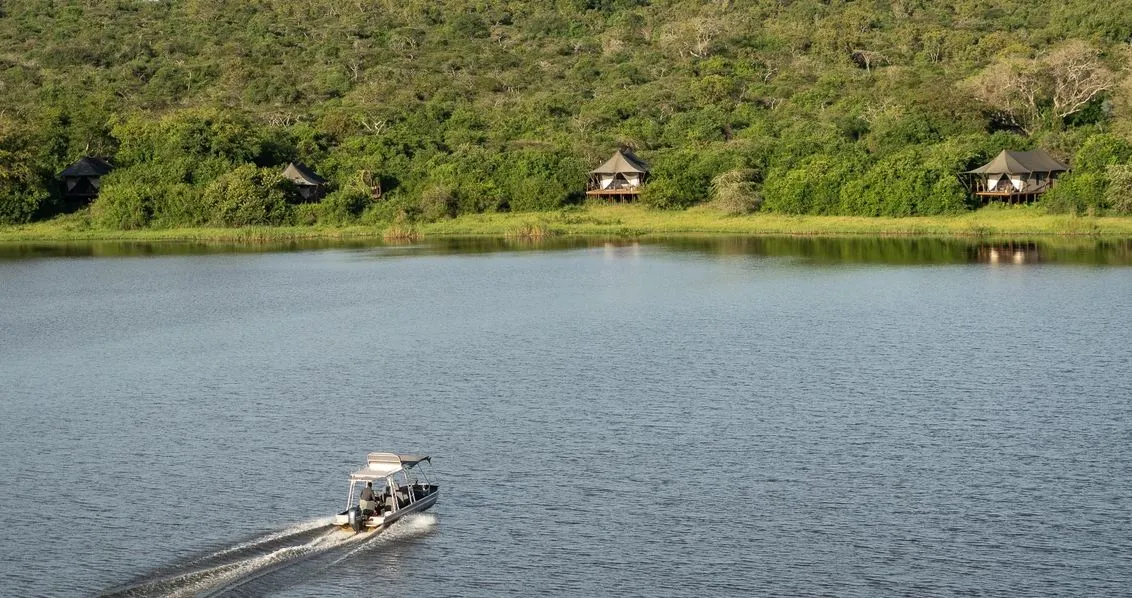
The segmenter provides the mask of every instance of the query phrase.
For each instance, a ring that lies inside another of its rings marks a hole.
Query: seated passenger
[[[361,492],[359,499],[359,506],[362,512],[367,516],[376,511],[376,498],[372,488],[372,482],[367,482],[365,487]]]

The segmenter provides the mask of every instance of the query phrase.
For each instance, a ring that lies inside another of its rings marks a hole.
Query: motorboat
[[[383,529],[408,514],[424,511],[434,505],[439,496],[439,486],[428,479],[425,469],[431,466],[431,458],[426,455],[415,455],[388,453],[368,453],[365,467],[351,474],[346,509],[335,516],[335,524],[357,532]],[[361,501],[359,495],[369,482],[372,486],[374,501]]]

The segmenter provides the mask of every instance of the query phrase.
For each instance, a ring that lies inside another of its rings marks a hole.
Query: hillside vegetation
[[[1132,78],[1126,76],[1132,38],[1132,0],[1099,3],[1054,1],[620,0],[357,0],[0,0],[0,223],[49,218],[65,210],[55,174],[83,155],[105,156],[116,166],[89,212],[92,222],[111,228],[436,221],[464,213],[553,210],[581,200],[587,172],[618,146],[629,146],[653,165],[653,179],[641,199],[654,208],[679,208],[709,202],[724,212],[885,216],[953,214],[974,208],[955,175],[1005,149],[1045,147],[1075,169],[1042,203],[1052,213],[1132,214]],[[301,160],[334,182],[333,192],[318,205],[295,205],[279,171],[289,160]]]

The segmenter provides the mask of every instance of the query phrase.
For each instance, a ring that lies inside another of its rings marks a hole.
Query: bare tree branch
[[[1116,79],[1114,73],[1104,66],[1100,59],[1098,50],[1079,40],[1074,40],[1060,47],[1041,60],[1054,81],[1052,99],[1054,113],[1061,118],[1074,114],[1083,108],[1097,95],[1110,89],[1115,85]]]
[[[1062,119],[1078,112],[1100,94],[1114,88],[1117,76],[1102,63],[1098,50],[1080,40],[1074,40],[1060,46],[1046,56],[1036,59],[1006,58],[991,65],[964,83],[975,97],[993,109],[1001,120],[1029,134],[1033,133],[1042,120],[1044,108],[1050,116]]]

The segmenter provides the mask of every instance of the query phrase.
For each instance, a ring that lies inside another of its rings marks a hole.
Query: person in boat
[[[370,481],[366,483],[366,487],[362,489],[359,499],[359,506],[363,513],[367,515],[374,512],[376,509],[376,497],[372,487],[372,482]]]

